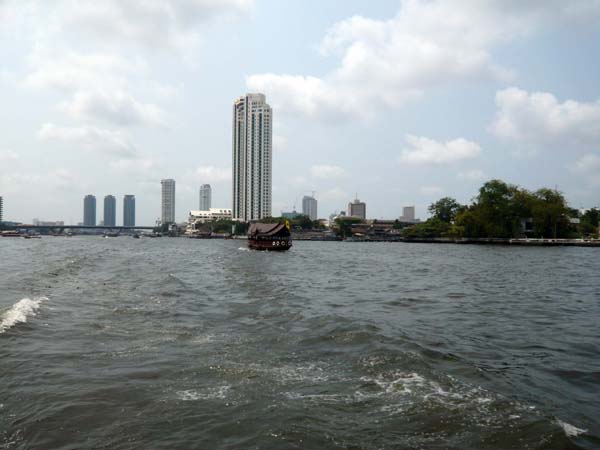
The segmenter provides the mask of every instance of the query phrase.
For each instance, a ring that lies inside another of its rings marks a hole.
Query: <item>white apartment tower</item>
[[[247,222],[271,216],[272,182],[272,109],[266,102],[265,94],[246,94],[234,101],[233,112],[233,132],[232,136],[233,160],[232,168],[233,192],[232,210],[233,219]]]
[[[162,179],[161,182],[161,221],[163,224],[168,223],[175,223],[175,180],[171,179]]]
[[[211,184],[204,184],[200,187],[199,194],[199,211],[209,211],[211,208]]]
[[[307,216],[313,221],[317,220],[317,201],[314,197],[310,196],[304,196],[302,200],[302,213]]]

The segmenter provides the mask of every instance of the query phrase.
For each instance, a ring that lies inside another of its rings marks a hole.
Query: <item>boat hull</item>
[[[253,250],[276,251],[285,251],[289,250],[292,246],[292,239],[255,239],[248,237],[248,247]]]

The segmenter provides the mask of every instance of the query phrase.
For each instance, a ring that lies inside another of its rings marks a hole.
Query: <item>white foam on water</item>
[[[201,400],[220,399],[224,399],[227,397],[228,393],[231,388],[232,387],[228,385],[222,386],[200,390],[191,390],[177,391],[176,394],[179,399],[185,401],[196,401]]]
[[[215,338],[216,336],[212,334],[205,334],[207,335],[202,335],[198,336],[191,341],[192,343],[197,344],[206,344],[212,342]]]
[[[588,430],[578,428],[572,425],[557,419],[557,422],[559,426],[563,429],[567,437],[575,437],[581,434],[587,433]]]
[[[28,317],[35,316],[38,309],[43,301],[48,300],[47,297],[36,297],[32,299],[28,298],[22,299],[16,303],[9,309],[0,316],[0,334],[13,327],[19,323],[23,323],[27,322]]]

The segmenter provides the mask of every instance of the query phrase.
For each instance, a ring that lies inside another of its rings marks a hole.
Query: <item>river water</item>
[[[0,449],[595,449],[600,448],[600,249],[579,248],[525,248],[387,243],[297,242],[287,253],[264,253],[245,250],[245,241],[79,237],[67,238],[48,237],[38,240],[0,238]]]

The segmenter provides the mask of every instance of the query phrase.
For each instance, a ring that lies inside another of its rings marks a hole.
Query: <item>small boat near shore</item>
[[[248,248],[256,250],[279,251],[284,251],[289,250],[292,246],[292,239],[288,223],[280,223],[267,224],[265,223],[254,223],[250,225],[248,232]]]
[[[2,231],[1,234],[2,237],[21,237],[22,235],[18,231],[14,230],[9,230],[5,231]]]

